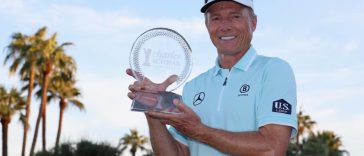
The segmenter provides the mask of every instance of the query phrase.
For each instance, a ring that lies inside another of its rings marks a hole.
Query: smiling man
[[[253,0],[205,0],[205,5],[200,9],[205,17],[205,23],[211,39],[217,50],[218,56],[215,66],[195,78],[186,84],[183,91],[183,101],[174,100],[174,103],[182,113],[178,114],[167,114],[155,112],[147,112],[146,115],[150,131],[150,135],[153,149],[156,155],[165,155],[169,156],[178,155],[209,156],[229,155],[266,156],[283,156],[286,152],[290,137],[295,135],[297,127],[296,104],[296,86],[293,72],[288,63],[280,59],[258,55],[251,42],[257,23],[257,19],[253,7]],[[144,88],[162,90],[174,81],[175,77],[172,77],[162,84],[152,84],[147,82],[135,83],[129,86],[131,92],[127,95],[133,99],[136,92]],[[132,72],[128,69],[127,73],[132,76]],[[166,124],[171,125],[171,128],[167,129]]]

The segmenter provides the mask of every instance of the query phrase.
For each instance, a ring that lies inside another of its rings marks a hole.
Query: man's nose
[[[221,22],[221,24],[220,31],[226,32],[224,31],[230,31],[232,28],[232,23],[230,19],[223,19]]]

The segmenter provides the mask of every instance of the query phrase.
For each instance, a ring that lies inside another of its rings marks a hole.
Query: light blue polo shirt
[[[280,59],[258,55],[252,46],[247,52],[234,66],[231,70],[220,68],[218,61],[214,67],[198,76],[189,82],[185,84],[183,91],[183,102],[196,112],[201,119],[202,123],[210,127],[235,132],[258,131],[259,127],[269,124],[273,124],[286,125],[292,127],[292,137],[296,134],[297,130],[296,97],[296,85],[293,71],[288,63]],[[172,127],[168,129],[175,139],[189,147],[191,156],[226,155],[213,148],[185,136]]]

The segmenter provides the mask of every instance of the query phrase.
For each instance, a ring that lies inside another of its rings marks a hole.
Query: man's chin
[[[220,54],[227,55],[235,55],[241,52],[242,52],[242,50],[232,49],[222,49],[218,50],[219,55]]]

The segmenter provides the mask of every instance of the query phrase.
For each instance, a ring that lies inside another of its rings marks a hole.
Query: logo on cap
[[[218,2],[222,2],[224,0],[205,0],[205,3],[201,9],[201,12],[204,13],[205,13],[208,8],[209,7],[214,4]],[[253,8],[253,0],[232,0],[232,1],[237,3],[251,8],[252,10]]]

